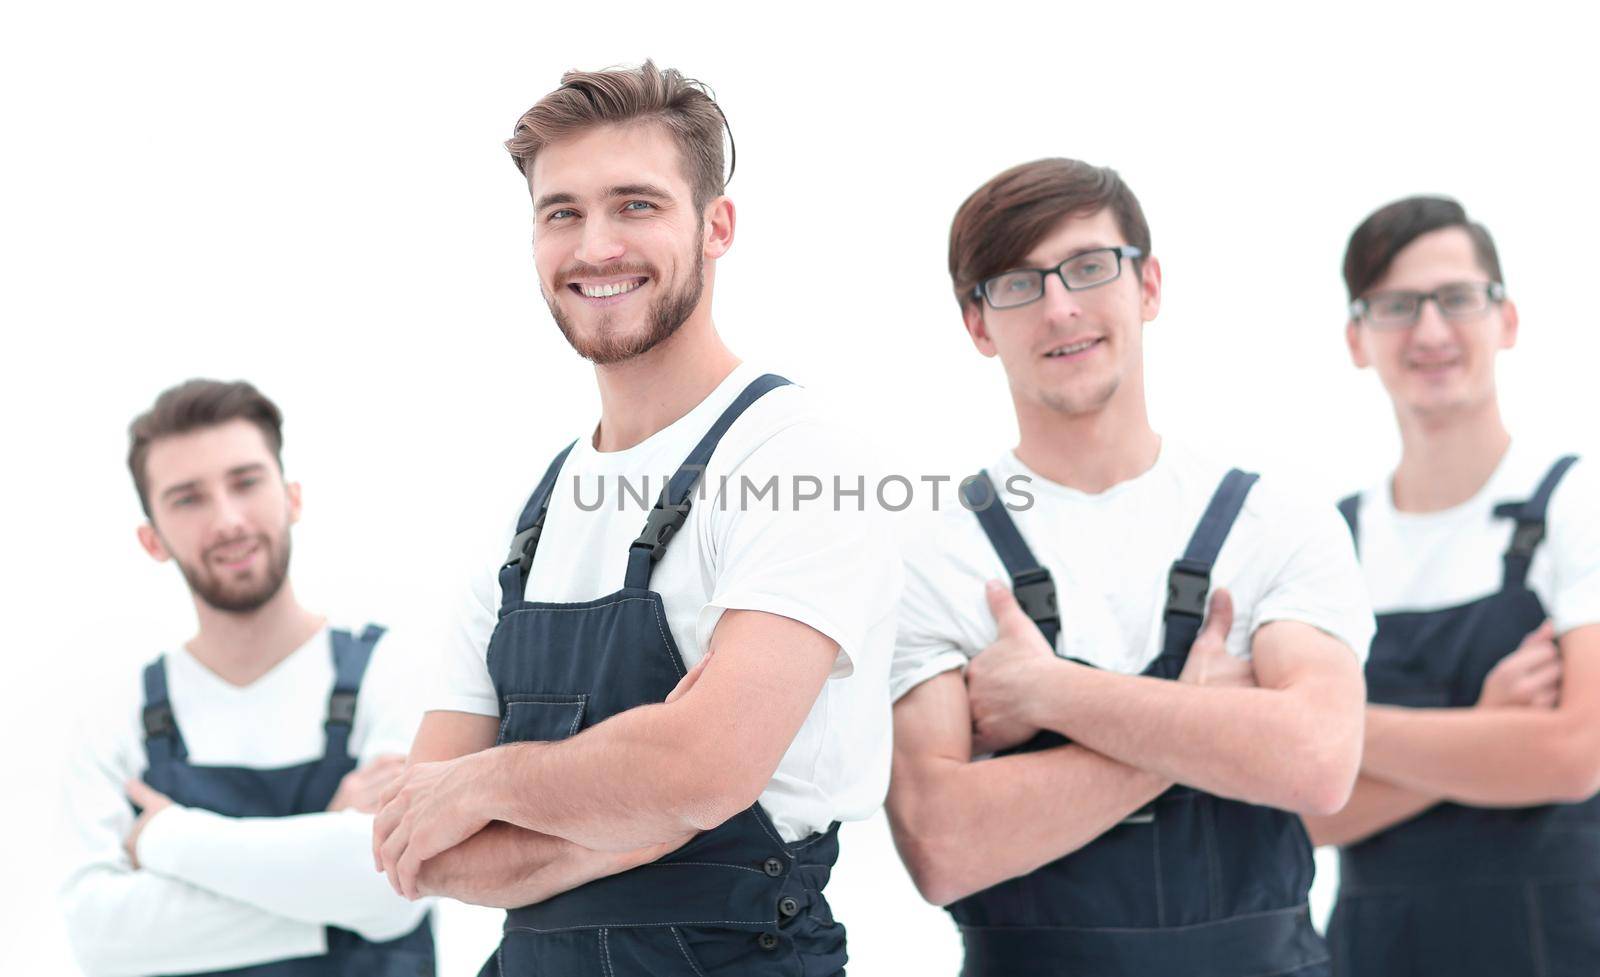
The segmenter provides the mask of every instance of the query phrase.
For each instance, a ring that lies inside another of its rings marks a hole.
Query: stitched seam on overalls
[[[778,845],[786,850],[790,848],[789,844],[784,842],[776,833],[774,829],[769,826],[765,817],[757,816],[756,819],[763,831]]]
[[[1539,908],[1537,887],[1531,883],[1524,886],[1524,899],[1527,910],[1531,953],[1535,977],[1547,977],[1548,970],[1543,937],[1542,918]]]
[[[820,832],[814,837],[804,841],[798,841],[790,844],[796,851],[803,849],[823,840],[828,836],[828,832]]]
[[[504,942],[502,938],[500,945],[496,947],[495,956],[496,972],[499,977],[505,977],[503,961]]]
[[[652,928],[678,926],[763,926],[772,924],[770,919],[750,919],[748,920],[682,920],[674,922],[613,922],[600,927],[596,924],[584,924],[546,929],[524,925],[507,925],[504,929],[508,931],[522,931],[539,934],[545,934],[602,928]]]
[[[1151,821],[1152,835],[1153,869],[1155,881],[1155,904],[1157,926],[1165,926],[1165,915],[1163,891],[1164,883],[1161,867],[1160,824],[1160,819],[1158,815]]]
[[[1318,958],[1299,962],[1286,969],[1265,973],[1248,975],[1248,977],[1283,977],[1283,975],[1292,975],[1301,971],[1306,967],[1319,965],[1329,962],[1331,958],[1328,954]]]
[[[652,606],[658,629],[665,647],[670,650],[675,647],[675,643],[668,636],[662,612],[663,604],[659,601],[648,601]],[[688,673],[681,668],[681,651],[675,661],[669,652],[669,659],[679,671],[680,678]]]
[[[715,863],[699,861],[675,861],[667,863],[650,863],[640,868],[661,869],[683,866],[698,866],[745,871],[760,875],[766,875],[764,870],[728,863]]]
[[[698,977],[706,977],[703,971],[698,964],[690,954],[679,932],[678,927],[668,927],[681,952],[694,974]]]
[[[608,938],[608,928],[599,928],[598,933],[598,938],[603,974],[607,977],[614,977],[609,955]]]

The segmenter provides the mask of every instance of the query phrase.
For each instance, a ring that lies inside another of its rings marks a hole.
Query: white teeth
[[[1098,340],[1092,339],[1067,346],[1059,347],[1047,353],[1046,357],[1056,357],[1070,355],[1087,349],[1094,345]]]
[[[601,285],[592,285],[580,284],[579,289],[583,295],[593,298],[603,298],[625,293],[633,290],[644,283],[641,279],[627,282]]]

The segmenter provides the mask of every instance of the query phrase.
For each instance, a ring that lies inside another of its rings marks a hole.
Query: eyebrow
[[[1064,258],[1049,264],[1052,268],[1064,261],[1070,260],[1081,255],[1095,251],[1106,250],[1126,245],[1102,244],[1089,244],[1070,251]],[[1026,266],[1032,268],[1037,268],[1042,266],[1037,263]]]
[[[639,183],[618,185],[607,188],[602,195],[606,198],[627,197],[648,197],[660,200],[672,200],[671,196],[666,190],[651,184]],[[540,196],[536,202],[535,209],[541,212],[552,205],[578,203],[577,195],[567,192],[557,192]]]
[[[196,489],[199,483],[199,479],[192,479],[171,486],[161,492],[160,498],[164,500],[178,494],[182,494]],[[242,475],[263,473],[266,469],[266,465],[259,462],[237,466],[228,470],[225,474],[228,477],[238,477]]]

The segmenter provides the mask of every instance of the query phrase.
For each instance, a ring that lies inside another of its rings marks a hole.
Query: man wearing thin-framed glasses
[[[1005,369],[1021,434],[1017,445],[962,485],[964,505],[942,511],[910,542],[890,689],[897,698],[889,814],[897,845],[923,896],[949,910],[963,932],[966,975],[1058,974],[1318,977],[1329,973],[1327,951],[1309,921],[1310,850],[1298,813],[1328,813],[1343,806],[1358,766],[1363,695],[1359,666],[1373,627],[1351,545],[1332,507],[1300,503],[1274,484],[1211,461],[1155,433],[1146,413],[1143,342],[1161,304],[1162,274],[1138,200],[1113,170],[1056,158],[1025,164],[994,177],[961,205],[951,231],[949,268],[969,341]],[[1011,508],[1019,477],[1033,503]]]
[[[1350,238],[1343,269],[1351,298],[1345,330],[1353,362],[1377,373],[1393,404],[1403,450],[1391,475],[1340,504],[1357,544],[1379,625],[1366,669],[1369,691],[1362,770],[1349,805],[1336,815],[1306,818],[1315,841],[1340,846],[1340,894],[1328,931],[1338,973],[1375,977],[1414,975],[1593,974],[1600,965],[1600,705],[1600,488],[1591,469],[1539,438],[1511,437],[1501,417],[1496,382],[1498,354],[1514,346],[1520,326],[1490,233],[1452,199],[1413,196],[1370,214]]]

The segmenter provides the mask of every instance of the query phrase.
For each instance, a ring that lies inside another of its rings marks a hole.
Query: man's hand
[[[1201,686],[1254,688],[1258,685],[1251,661],[1233,655],[1227,651],[1226,640],[1233,623],[1233,606],[1230,593],[1225,589],[1219,587],[1211,596],[1205,622],[1189,651],[1178,681]]]
[[[422,862],[470,838],[492,820],[480,811],[482,799],[494,788],[491,750],[446,761],[411,765],[382,792],[373,828],[375,869],[385,872],[396,892],[413,901],[420,896],[415,882]]]
[[[1484,708],[1505,708],[1510,707],[1553,708],[1559,703],[1563,673],[1563,662],[1555,639],[1553,623],[1548,619],[1524,638],[1517,650],[1499,661],[1485,678],[1477,705]]]
[[[973,726],[973,754],[990,753],[1027,741],[1041,728],[1030,717],[1029,707],[1038,669],[1065,666],[1056,656],[1036,624],[1023,612],[1010,589],[1003,582],[992,580],[986,584],[985,595],[998,627],[997,638],[968,663],[966,676]]]
[[[382,791],[404,770],[406,758],[398,754],[385,754],[377,757],[371,762],[348,773],[343,777],[333,797],[326,808],[328,812],[351,810],[371,814],[377,812]]]
[[[135,777],[125,782],[125,791],[128,797],[141,811],[124,842],[124,846],[135,869],[140,868],[137,856],[137,843],[146,826],[161,812],[175,805],[172,800]]]

